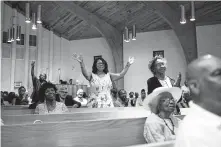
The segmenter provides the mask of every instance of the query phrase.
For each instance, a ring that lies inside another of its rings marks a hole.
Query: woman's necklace
[[[171,129],[166,122],[162,117],[160,117],[159,113],[158,116],[162,119],[163,119],[164,122],[167,127],[171,132],[174,136],[175,134],[174,129],[174,125],[172,120],[171,119],[170,117],[169,119],[171,123],[173,128]]]

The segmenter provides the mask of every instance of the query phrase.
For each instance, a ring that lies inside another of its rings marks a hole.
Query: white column
[[[14,32],[15,30],[14,37],[15,42],[14,40],[11,44],[12,49],[11,47],[11,62],[12,60],[11,65],[11,73],[10,77],[11,75],[11,79],[10,83],[11,82],[10,86],[11,86],[10,90],[13,91],[14,91],[14,85],[15,79],[14,81],[15,77],[15,71],[16,57],[16,37],[17,27],[18,26],[14,25]],[[16,21],[17,17],[16,19],[17,14],[17,10],[15,9],[13,9],[13,24],[16,24]]]
[[[3,24],[4,20],[4,12],[5,8],[4,10],[5,6],[5,5],[3,1],[1,1],[1,21],[2,23],[1,28],[1,32],[3,35],[4,27],[4,22]],[[0,62],[0,68],[1,69],[2,69],[1,63],[2,64],[1,62],[2,58],[2,51],[3,47],[1,47],[0,52],[0,59],[1,57]],[[2,71],[0,70],[0,89],[2,90],[1,87],[1,82],[2,84],[1,80],[1,75],[2,77],[1,72]]]
[[[25,70],[24,74],[25,72],[24,79],[25,77],[24,81],[24,85],[28,90],[29,77],[31,73],[28,71],[32,71],[30,70],[29,69],[29,53],[30,49],[29,42],[30,28],[31,24],[30,23],[26,23],[25,28],[25,58],[24,56],[25,64]]]
[[[49,41],[49,75],[48,80],[51,81],[52,81],[52,75],[53,61],[53,31],[48,32],[50,33],[49,36],[50,40]]]
[[[41,71],[41,67],[42,55],[42,24],[38,24],[37,35],[37,75],[40,75]]]

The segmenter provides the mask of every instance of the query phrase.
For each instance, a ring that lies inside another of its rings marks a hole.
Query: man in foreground
[[[193,103],[190,105],[191,109],[188,115],[184,119],[179,129],[177,139],[174,147],[221,147],[221,59],[210,55],[205,56],[201,57],[194,61],[188,66],[187,73],[188,86],[189,86],[191,94],[193,98]]]

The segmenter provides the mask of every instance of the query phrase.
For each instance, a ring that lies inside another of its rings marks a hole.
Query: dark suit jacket
[[[154,89],[159,88],[157,87],[162,87],[162,86],[158,79],[156,78],[158,77],[152,77],[147,80],[148,94],[152,93]],[[172,85],[174,85],[175,81],[169,77]]]

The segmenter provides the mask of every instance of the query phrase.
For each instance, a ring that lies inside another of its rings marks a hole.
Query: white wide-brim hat
[[[164,92],[168,92],[171,93],[175,101],[177,101],[181,98],[182,92],[182,90],[180,88],[176,87],[170,87],[172,88],[164,87],[161,87],[157,88],[150,94],[145,98],[143,105],[144,108],[154,113],[157,113],[157,108],[159,101],[161,97],[157,96],[160,94]]]

